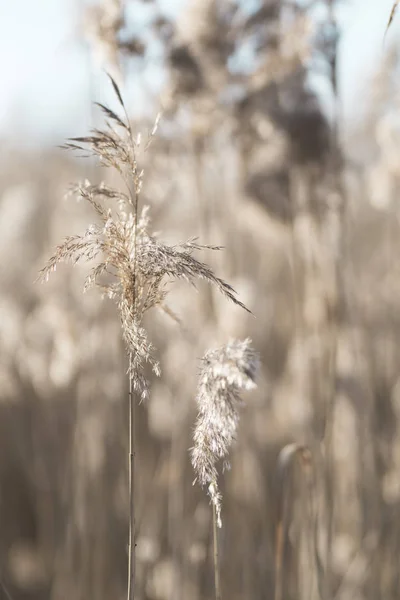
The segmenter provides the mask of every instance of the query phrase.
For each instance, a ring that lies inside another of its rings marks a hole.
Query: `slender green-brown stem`
[[[222,600],[220,580],[219,561],[218,536],[218,524],[217,509],[213,503],[213,554],[214,566],[215,588],[215,600]]]
[[[128,587],[127,600],[133,600],[135,589],[135,513],[134,490],[134,477],[135,455],[135,406],[133,390],[132,373],[132,357],[130,352],[129,357],[129,468],[129,536],[128,559]]]
[[[129,353],[129,547],[128,570],[128,593],[127,600],[134,600],[135,582],[135,510],[134,487],[135,446],[135,404],[133,392],[132,353]],[[134,177],[134,241],[134,263],[133,267],[134,275],[134,315],[137,316],[137,234],[138,216],[139,196],[138,187],[139,183],[135,172]],[[129,132],[132,148],[134,152],[134,143],[131,129],[129,124]],[[127,121],[129,123],[128,115],[125,110]]]

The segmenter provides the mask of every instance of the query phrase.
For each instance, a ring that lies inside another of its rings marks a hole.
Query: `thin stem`
[[[287,498],[285,482],[285,473],[291,460],[291,456],[287,453],[295,451],[293,446],[286,453],[284,448],[280,454],[278,466],[279,485],[278,504],[278,515],[275,533],[275,579],[274,600],[282,600],[283,594],[283,580],[282,576],[283,568],[283,561],[285,545],[286,527],[287,503]]]
[[[135,514],[134,491],[135,442],[135,405],[133,393],[132,354],[130,351],[129,356],[129,552],[128,575],[128,596],[127,600],[134,600],[135,568]],[[135,319],[137,314],[137,292],[138,288],[137,281],[137,241],[138,209],[139,203],[138,182],[136,174],[136,159],[134,165],[134,231],[134,262],[133,266],[134,286],[134,292],[133,307]],[[128,125],[132,151],[134,153],[135,147],[131,128],[126,110],[124,105],[125,113]]]
[[[217,509],[213,503],[213,552],[214,566],[215,588],[215,600],[222,600],[220,580],[219,561],[218,538],[218,526]]]
[[[133,392],[132,371],[132,356],[129,352],[129,464],[128,468],[129,470],[129,536],[128,559],[128,587],[127,600],[133,600],[135,588],[135,514],[134,491],[134,477],[135,455],[135,405]]]

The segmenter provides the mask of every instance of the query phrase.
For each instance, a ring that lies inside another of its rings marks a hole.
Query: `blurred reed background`
[[[134,119],[134,131],[150,131],[160,105],[164,116],[145,160],[142,202],[151,206],[154,228],[173,244],[197,235],[202,243],[224,245],[224,251],[206,258],[218,274],[231,283],[256,319],[200,284],[198,295],[183,285],[173,289],[169,303],[182,325],[160,312],[150,314],[145,324],[161,364],[162,378],[152,379],[150,398],[137,407],[137,508],[137,600],[204,600],[213,598],[212,513],[207,496],[195,485],[190,455],[196,412],[195,398],[200,358],[209,347],[249,335],[262,360],[257,389],[246,401],[229,470],[221,479],[224,501],[220,548],[221,587],[224,600],[399,599],[400,511],[400,316],[397,294],[400,290],[399,157],[399,50],[387,41],[357,129],[343,129],[337,71],[341,33],[335,0],[308,2],[276,0],[189,0],[174,19],[154,1],[104,0],[95,4],[78,4],[81,25],[94,58],[129,91],[141,85],[155,114]],[[32,284],[53,248],[65,235],[82,232],[95,217],[89,206],[62,198],[70,183],[87,177],[98,183],[114,176],[90,160],[78,160],[58,150],[28,150],[17,145],[1,155],[0,208],[0,600],[106,600],[126,597],[128,510],[128,438],[126,360],[119,322],[111,303],[93,292],[81,293],[87,267],[61,267],[47,285]],[[146,68],[157,61],[160,93],[155,99],[146,79]],[[133,15],[145,6],[149,22],[137,31],[131,24]],[[315,92],[312,83],[316,72],[326,87],[323,99]],[[93,109],[92,120],[96,126],[102,117]],[[72,131],[71,136],[87,135],[87,131]]]

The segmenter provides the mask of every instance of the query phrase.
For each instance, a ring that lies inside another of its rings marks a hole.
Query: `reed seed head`
[[[72,138],[65,148],[75,150],[90,150],[104,165],[118,170],[125,187],[125,191],[102,184],[94,185],[87,181],[73,186],[69,192],[90,203],[97,216],[97,223],[89,226],[83,234],[67,237],[58,247],[38,277],[46,281],[59,262],[94,262],[84,284],[85,291],[94,286],[100,287],[107,296],[115,301],[119,310],[123,334],[131,360],[131,374],[135,391],[144,399],[148,393],[148,387],[144,372],[144,365],[149,363],[155,374],[159,375],[159,366],[153,355],[153,348],[142,325],[143,316],[150,309],[156,306],[163,307],[167,292],[166,284],[175,280],[185,280],[193,285],[195,280],[202,279],[215,286],[225,297],[246,310],[245,306],[238,300],[232,287],[214,274],[210,267],[193,256],[195,252],[205,250],[219,250],[218,246],[202,246],[194,239],[175,245],[166,245],[150,232],[150,220],[146,206],[138,215],[138,207],[143,178],[143,170],[139,168],[136,152],[141,142],[140,136],[134,137],[120,91],[114,80],[110,78],[116,95],[125,115],[121,117],[104,105],[99,105],[107,118],[104,130],[95,129],[88,137]],[[149,135],[145,148],[149,147],[158,125],[159,117]]]
[[[224,467],[230,467],[226,459],[235,437],[239,421],[239,409],[242,403],[240,391],[256,388],[255,380],[259,362],[257,353],[252,349],[250,339],[242,341],[233,341],[215,350],[208,351],[202,360],[197,396],[198,414],[194,432],[194,445],[191,451],[192,464],[196,474],[196,480],[203,486],[207,486],[211,500],[216,510],[218,526],[221,527],[221,496],[218,485],[218,477],[217,464],[220,459],[224,459]]]

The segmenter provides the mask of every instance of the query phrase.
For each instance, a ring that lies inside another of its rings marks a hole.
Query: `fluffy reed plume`
[[[153,348],[141,324],[144,314],[150,309],[156,306],[163,308],[167,293],[166,284],[172,280],[185,280],[192,283],[197,279],[203,279],[213,285],[230,300],[247,310],[245,306],[238,300],[232,287],[214,274],[208,266],[194,257],[193,252],[208,249],[217,250],[221,247],[200,245],[194,239],[174,246],[164,244],[149,232],[149,218],[146,206],[138,219],[138,204],[143,175],[138,166],[137,149],[140,144],[140,136],[134,139],[130,124],[126,116],[122,119],[107,107],[99,105],[108,118],[105,130],[93,130],[91,136],[72,138],[64,148],[83,151],[82,143],[105,165],[117,169],[125,184],[126,192],[103,184],[93,186],[88,180],[72,187],[70,193],[90,203],[97,214],[100,223],[89,226],[83,234],[67,237],[58,247],[40,274],[40,279],[46,280],[60,262],[71,262],[75,264],[81,261],[95,262],[86,279],[84,286],[85,291],[94,286],[99,286],[107,296],[116,302],[120,314],[122,329],[127,348],[132,358],[131,374],[135,391],[144,399],[148,394],[148,385],[143,373],[145,363],[149,363],[155,373],[159,375],[159,366],[153,355]],[[111,80],[120,103],[125,113],[125,108],[117,85]],[[107,208],[106,203],[110,201],[116,203],[116,208]],[[146,145],[146,149],[157,128],[157,122]]]
[[[242,403],[240,391],[256,388],[255,379],[258,368],[259,361],[257,353],[251,347],[251,340],[247,339],[243,341],[233,341],[217,349],[208,351],[202,360],[197,396],[197,403],[199,411],[194,433],[194,445],[191,451],[192,462],[196,475],[196,480],[203,486],[207,486],[215,512],[218,527],[221,527],[221,496],[218,485],[217,461],[225,458],[224,467],[230,466],[226,459],[231,445],[234,440],[239,420],[239,408]]]
[[[144,315],[148,310],[156,306],[163,308],[167,292],[165,285],[168,281],[182,279],[193,283],[195,279],[203,279],[216,286],[226,297],[245,309],[243,304],[236,299],[234,291],[231,286],[216,276],[207,265],[197,260],[193,255],[194,250],[214,249],[218,246],[202,246],[193,240],[174,246],[167,246],[153,236],[148,232],[149,222],[147,207],[143,209],[137,224],[133,213],[115,212],[110,209],[106,210],[99,202],[105,197],[117,197],[117,192],[103,185],[95,186],[87,182],[74,188],[74,192],[88,201],[95,209],[100,219],[101,225],[92,225],[81,235],[77,235],[66,238],[41,272],[41,277],[47,279],[50,273],[56,269],[57,263],[69,261],[75,264],[81,261],[92,261],[102,255],[102,260],[92,267],[85,281],[84,290],[97,285],[104,291],[107,296],[116,302],[120,314],[122,329],[128,352],[132,355],[131,373],[135,391],[144,399],[148,394],[148,385],[143,373],[144,364],[149,363],[155,373],[159,375],[159,365],[153,357],[153,348],[141,323]],[[110,282],[102,281],[104,274],[109,276]]]

